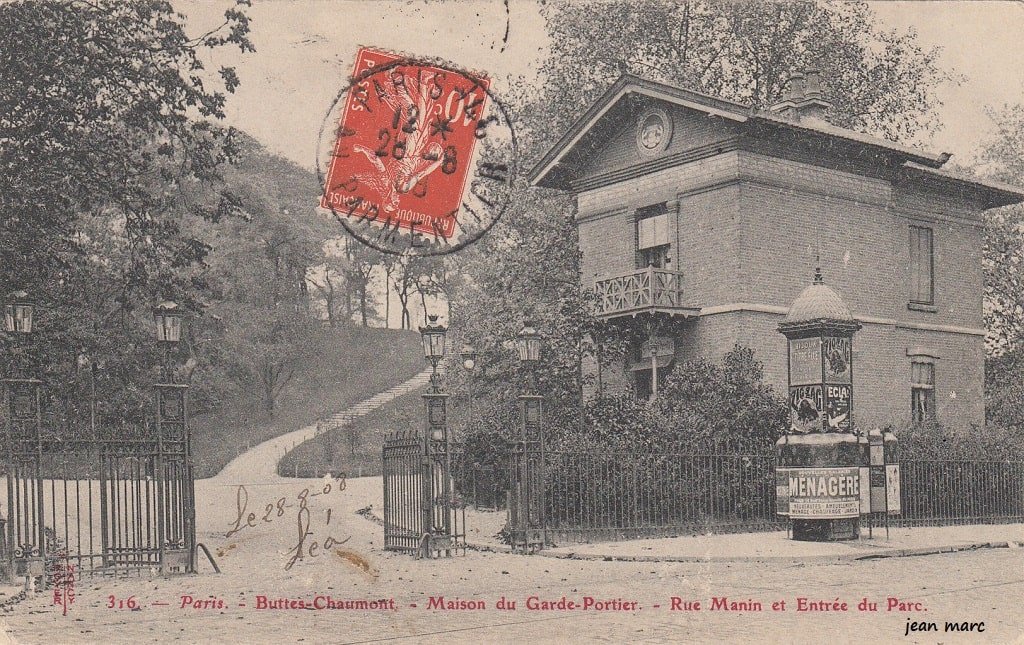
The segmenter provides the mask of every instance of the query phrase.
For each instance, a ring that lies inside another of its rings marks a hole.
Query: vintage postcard
[[[0,4],[0,609],[0,643],[1008,643],[1024,641],[1024,8],[1020,2],[849,2],[834,0],[11,0]]]

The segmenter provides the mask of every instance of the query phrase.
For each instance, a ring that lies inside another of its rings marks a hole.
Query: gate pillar
[[[41,380],[33,378],[8,378],[3,380],[7,412],[6,438],[7,450],[7,506],[6,543],[8,578],[12,583],[15,576],[44,576],[46,551],[46,536],[42,478],[41,473],[42,449]]]
[[[161,510],[158,523],[160,564],[162,572],[175,570],[193,574],[196,570],[196,541],[194,480],[188,419],[188,385],[176,382],[171,356],[181,339],[184,313],[176,303],[166,300],[153,309],[156,328],[156,339],[163,351],[160,382],[155,385],[156,400],[157,444],[156,471],[161,500],[170,500]]]
[[[519,395],[521,424],[519,445],[514,458],[514,482],[513,493],[515,498],[512,511],[513,548],[525,551],[533,551],[543,548],[546,542],[545,494],[544,490],[545,476],[544,434],[543,423],[543,397],[536,395]]]
[[[423,460],[421,513],[425,542],[422,546],[424,556],[428,557],[443,550],[449,557],[453,548],[451,501],[450,457],[447,422],[447,399],[449,394],[439,392],[436,386],[432,391],[423,395],[426,411],[426,426],[423,439]]]
[[[154,385],[156,400],[157,451],[154,472],[157,482],[159,499],[170,501],[163,506],[158,516],[158,546],[162,573],[174,570],[195,573],[195,516],[194,487],[188,418],[188,385],[172,383],[158,383]]]

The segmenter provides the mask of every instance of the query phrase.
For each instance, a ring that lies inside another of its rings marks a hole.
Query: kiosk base
[[[799,519],[792,520],[792,539],[803,541],[834,541],[859,539],[859,518],[853,518],[842,519],[807,520]]]

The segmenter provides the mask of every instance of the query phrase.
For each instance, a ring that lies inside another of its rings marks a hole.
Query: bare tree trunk
[[[389,264],[385,269],[385,323],[384,327],[389,329],[390,313],[390,304],[391,300],[390,296],[391,282],[391,277],[393,269]]]
[[[399,293],[399,297],[401,306],[401,329],[411,329],[411,317],[408,306],[409,300],[409,285],[408,276],[406,275],[402,281],[402,288]]]
[[[361,322],[363,327],[368,327],[367,308],[367,296],[368,286],[365,282],[359,292],[360,302]]]
[[[426,303],[425,298],[425,292],[417,282],[417,290],[419,293],[421,300],[421,304],[423,312],[424,320],[426,320],[428,315]]]
[[[330,328],[335,328],[337,324],[335,313],[335,291],[333,283],[330,278],[330,270],[328,269],[325,274],[326,284],[326,289],[324,292],[325,304],[327,311],[328,321]]]

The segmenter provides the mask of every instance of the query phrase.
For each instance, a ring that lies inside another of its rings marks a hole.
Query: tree
[[[413,295],[420,295],[425,321],[427,314],[426,299],[427,295],[438,295],[443,293],[443,284],[445,279],[444,266],[442,261],[435,257],[413,256],[402,256],[394,263],[391,273],[393,277],[393,286],[401,308],[400,329],[413,329],[413,325],[411,308]]]
[[[338,240],[331,239],[324,242],[323,247],[324,255],[322,264],[311,269],[306,279],[314,288],[322,299],[329,326],[334,329],[338,326],[337,303],[338,297],[344,297],[346,302],[345,323],[351,322],[351,317],[353,313],[351,306],[351,291],[345,277],[349,269],[349,263],[344,254],[344,250],[338,251]]]
[[[230,189],[239,189],[254,176],[262,178],[258,185],[249,187],[237,200],[238,217],[205,225],[203,235],[211,245],[204,272],[199,276],[213,297],[207,312],[219,320],[217,352],[217,362],[224,367],[224,373],[241,389],[259,398],[265,412],[272,416],[279,396],[291,382],[296,370],[313,355],[319,323],[309,310],[308,279],[314,267],[322,266],[329,220],[316,214],[308,196],[315,193],[316,181],[312,174],[271,153],[249,137],[241,137],[238,164],[225,173],[225,181]]]
[[[985,374],[986,418],[991,423],[1020,431],[1024,426],[1024,339],[1024,206],[1014,205],[986,212],[983,258],[985,285],[984,297],[987,353]],[[981,158],[985,174],[992,178],[1017,185],[1024,183],[1024,105],[1020,104],[989,112],[998,127],[996,135],[986,142]]]
[[[542,9],[551,39],[551,55],[545,66],[544,90],[531,105],[531,126],[544,138],[553,133],[561,134],[576,111],[565,109],[568,97],[576,105],[586,105],[624,72],[765,108],[781,99],[789,74],[810,67],[822,71],[824,92],[834,106],[827,117],[838,126],[871,131],[894,140],[935,129],[934,108],[940,103],[934,91],[939,80],[951,80],[936,66],[939,50],[922,48],[914,33],[881,29],[866,3],[752,0],[747,2],[688,1],[670,3],[635,0],[613,3],[591,0],[582,2],[545,4]]]
[[[542,360],[535,373],[537,388],[547,396],[547,413],[553,421],[562,417],[579,421],[583,391],[589,377],[582,372],[582,359],[596,356],[598,344],[607,344],[604,361],[614,360],[623,345],[608,325],[590,315],[590,294],[582,291],[576,230],[570,203],[563,199],[550,199],[547,193],[516,185],[508,213],[487,235],[450,261],[449,273],[459,272],[459,280],[449,280],[452,328],[462,331],[462,341],[470,343],[481,352],[481,364],[487,367],[475,385],[479,399],[491,406],[510,406],[525,384],[527,375],[521,373],[513,341],[528,318],[543,335]]]
[[[160,299],[175,299],[192,311],[201,308],[193,271],[209,248],[187,231],[191,217],[217,218],[231,211],[231,200],[224,194],[190,211],[182,210],[181,189],[215,181],[234,153],[234,133],[215,124],[224,116],[225,96],[239,85],[231,67],[210,75],[202,69],[206,51],[230,44],[251,52],[247,17],[237,6],[227,9],[222,26],[191,38],[168,2],[103,0],[41,1],[0,3],[0,88],[0,249],[0,289],[4,294],[18,288],[31,292],[43,305],[37,354],[44,377],[57,388],[73,383],[78,356],[107,365],[101,387],[111,384],[111,392],[99,395],[113,418],[138,418],[149,397],[136,384],[158,358],[150,338],[149,307]]]
[[[985,299],[986,347],[990,355],[999,355],[1007,351],[1021,348],[1024,341],[1024,208],[1010,207],[987,213],[983,254],[983,264],[985,279]]]
[[[1015,205],[986,212],[986,221],[984,254],[985,288],[986,345],[990,355],[996,356],[1020,347],[1024,341],[1024,207]],[[992,178],[1017,185],[1024,183],[1024,104],[1020,104],[989,113],[998,128],[996,134],[986,142],[981,157],[983,173]]]
[[[357,301],[361,326],[367,327],[369,319],[374,312],[375,303],[371,286],[374,273],[383,260],[383,254],[368,246],[346,236],[345,241],[345,255],[347,262],[344,272],[344,276],[346,288],[346,296],[349,300],[354,297]],[[385,298],[389,288],[387,279],[385,279]],[[387,326],[387,319],[385,313],[385,326]]]

